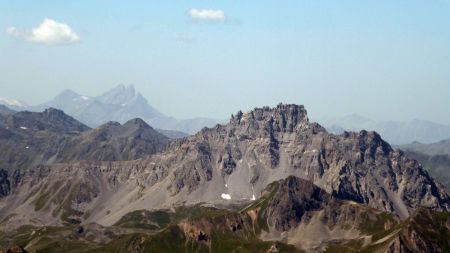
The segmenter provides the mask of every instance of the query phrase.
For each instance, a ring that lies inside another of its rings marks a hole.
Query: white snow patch
[[[231,200],[231,198],[230,194],[228,194],[222,193],[221,196],[222,199]]]
[[[27,130],[29,128],[22,126],[20,126],[20,129]]]
[[[29,146],[24,147],[27,149],[29,149]]]
[[[88,100],[90,98],[86,96],[81,96],[81,99],[86,100]]]
[[[256,200],[254,193],[252,196],[252,200]]]
[[[128,104],[124,103],[122,104],[120,105],[122,106],[126,106]]]

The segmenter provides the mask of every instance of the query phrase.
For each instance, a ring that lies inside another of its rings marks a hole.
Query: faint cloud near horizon
[[[48,44],[51,45],[72,44],[80,42],[80,38],[78,34],[72,30],[70,26],[64,23],[59,22],[49,18],[45,18],[38,26],[34,28],[30,31],[22,31],[13,26],[6,29],[7,34],[13,37],[36,43]]]

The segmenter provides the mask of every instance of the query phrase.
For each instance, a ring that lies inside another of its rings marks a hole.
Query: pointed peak
[[[125,126],[133,125],[134,126],[138,126],[140,128],[151,128],[151,126],[146,123],[143,119],[139,118],[136,118],[132,119],[128,121],[123,124]]]

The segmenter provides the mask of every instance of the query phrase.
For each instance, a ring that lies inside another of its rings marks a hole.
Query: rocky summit
[[[435,222],[440,213],[447,215],[450,208],[450,197],[445,188],[434,180],[418,162],[409,158],[400,150],[394,149],[375,132],[345,132],[339,135],[330,134],[321,125],[309,121],[306,110],[302,105],[280,104],[274,108],[264,107],[234,114],[227,124],[203,129],[195,135],[170,141],[164,148],[136,151],[125,148],[119,149],[120,161],[104,161],[115,157],[105,155],[103,150],[140,146],[139,142],[125,144],[117,139],[125,136],[129,140],[148,138],[164,145],[167,140],[153,137],[144,121],[136,120],[124,124],[110,123],[93,130],[82,131],[79,143],[89,143],[82,149],[68,150],[73,158],[59,163],[45,164],[34,164],[12,174],[0,174],[5,190],[0,201],[1,228],[12,234],[26,226],[42,227],[49,226],[67,229],[72,226],[86,226],[91,223],[113,230],[110,235],[126,233],[116,227],[120,224],[136,224],[147,229],[151,225],[158,230],[157,239],[163,241],[174,236],[183,244],[196,242],[188,252],[202,252],[204,246],[211,252],[217,236],[228,228],[241,231],[237,240],[241,242],[253,237],[251,243],[259,243],[272,252],[325,251],[331,249],[330,242],[349,243],[361,243],[354,252],[365,247],[379,246],[384,250],[385,243],[390,242],[393,248],[406,247],[403,226],[417,215],[418,210],[426,210],[429,220]],[[151,252],[145,245],[153,249],[155,237],[144,235],[135,238],[137,244],[122,241],[124,247],[132,247],[137,252]],[[199,220],[193,213],[205,212],[219,218],[215,227],[214,220]],[[370,228],[360,225],[370,221],[375,223]],[[110,241],[106,240],[95,244],[105,246]],[[388,237],[374,234],[388,233]],[[407,247],[416,247],[408,242]],[[95,156],[106,159],[95,160]],[[426,241],[428,236],[419,237]]]

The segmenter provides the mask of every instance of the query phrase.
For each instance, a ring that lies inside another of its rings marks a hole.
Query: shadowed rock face
[[[72,203],[72,209],[80,213],[89,213],[89,218],[80,218],[106,225],[113,224],[123,215],[134,210],[159,208],[182,204],[193,204],[203,202],[220,205],[247,202],[261,193],[268,184],[293,175],[310,181],[324,190],[328,195],[316,193],[318,198],[330,195],[336,198],[355,201],[377,209],[394,213],[404,219],[418,206],[425,206],[438,210],[449,210],[449,194],[429,176],[416,161],[408,159],[401,151],[392,149],[377,133],[364,131],[339,135],[330,134],[318,124],[309,122],[304,106],[281,104],[274,108],[257,108],[247,113],[239,112],[233,116],[228,124],[204,129],[195,135],[171,142],[167,148],[144,159],[124,162],[88,162],[43,166],[29,170],[10,196],[0,201],[9,204],[0,210],[0,214],[5,215],[12,213],[20,207],[33,206],[38,195],[30,194],[44,187],[50,188],[58,181],[82,182],[99,192],[82,203],[74,204],[73,196],[77,195],[78,190],[65,195],[55,186],[56,195]],[[285,228],[303,218],[297,213],[287,213],[293,220],[279,223],[280,228]],[[45,207],[51,210],[56,197],[49,195]],[[306,210],[317,207],[313,197],[308,206],[298,206]],[[231,199],[227,200],[221,198],[221,194],[228,194]],[[24,216],[32,218],[34,214],[30,213]]]
[[[278,231],[287,231],[295,227],[300,223],[306,212],[315,211],[322,209],[330,205],[337,206],[337,204],[331,195],[322,189],[316,186],[312,182],[291,176],[286,179],[280,181],[278,190],[269,202],[266,213],[267,213],[269,224],[273,225]]]

